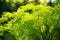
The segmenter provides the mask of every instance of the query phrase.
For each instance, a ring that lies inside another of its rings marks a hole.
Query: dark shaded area
[[[48,5],[51,6],[52,6],[52,2],[48,2]]]
[[[2,32],[3,34],[4,35],[0,35],[0,40],[16,40],[14,36],[15,35],[13,35],[9,32],[8,31],[8,30]]]
[[[5,0],[3,1],[0,0],[0,18],[4,11],[5,12],[7,11],[12,12],[12,10],[9,10],[11,9],[7,7],[9,6],[10,7],[9,5],[11,4],[8,3],[6,4]],[[7,6],[7,5],[8,5],[8,6]]]
[[[51,0],[46,4],[49,6],[54,7],[54,3],[52,3],[52,0]]]
[[[1,22],[2,25],[6,24],[13,19],[12,17],[7,20],[8,21]]]
[[[24,0],[24,4],[25,6],[28,2],[28,0]]]
[[[27,12],[31,14],[32,12],[33,14],[33,10],[31,9],[23,11],[26,12]]]
[[[8,3],[4,0],[2,1],[0,0],[0,18],[4,11],[5,12],[11,12],[12,14],[13,11],[17,11],[18,7],[22,6],[22,4],[17,2],[14,4],[16,6],[14,7],[11,6],[12,2],[8,2]]]
[[[37,5],[40,4],[39,0],[35,0],[35,2]]]
[[[0,36],[0,40],[4,40],[4,37],[2,36]]]
[[[7,11],[12,12],[12,9],[10,9],[11,7],[11,3],[6,3],[6,1],[4,0],[5,1],[0,1],[0,13]]]
[[[4,36],[3,34],[4,40],[16,40],[14,36],[15,35],[13,35],[7,31],[4,31]]]

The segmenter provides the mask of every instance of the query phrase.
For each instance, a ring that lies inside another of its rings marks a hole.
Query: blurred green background
[[[0,0],[0,40],[60,40],[60,0]]]

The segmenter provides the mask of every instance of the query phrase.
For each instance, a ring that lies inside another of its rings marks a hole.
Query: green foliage
[[[54,3],[54,5],[56,5],[60,4],[60,0],[56,0],[52,3]]]
[[[24,3],[24,1],[22,0],[0,0],[0,4],[1,8],[0,6],[0,12],[4,12],[7,11],[11,12],[16,11],[18,7],[23,5]]]
[[[59,40],[60,35],[59,37],[60,33],[60,5],[53,7],[55,8],[48,6],[37,5],[27,4],[26,6],[22,6],[18,8],[17,12],[11,12],[13,13],[8,12],[4,12],[1,18],[0,19],[0,36],[4,37],[4,40]],[[59,8],[58,9],[58,7],[59,7]]]
[[[12,12],[17,10],[18,8],[18,7],[23,5],[33,3],[31,4],[35,4],[39,5],[37,4],[41,5],[39,4],[44,5],[50,5],[48,2],[48,0],[30,0],[32,1],[26,0],[0,0],[0,7],[1,5],[0,10],[1,13],[7,11]],[[60,3],[59,0],[55,1],[54,0],[53,4],[50,4],[53,6],[59,3]]]

